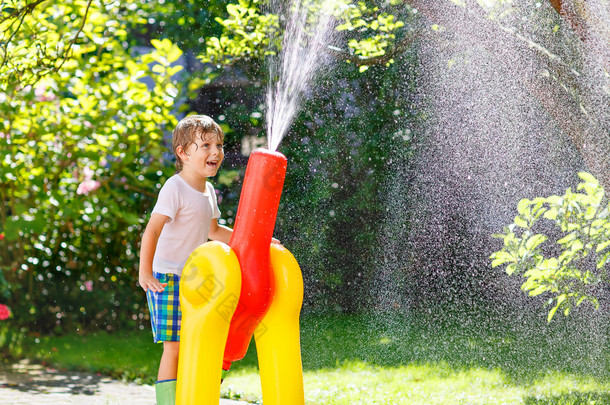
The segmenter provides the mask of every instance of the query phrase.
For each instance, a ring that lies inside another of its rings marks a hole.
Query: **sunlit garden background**
[[[607,263],[610,259],[610,212],[604,190],[610,183],[610,5],[607,0],[578,1],[338,0],[309,2],[312,17],[332,7],[332,34],[323,46],[322,67],[308,85],[299,112],[278,150],[288,157],[288,168],[275,235],[298,258],[305,284],[301,343],[307,404],[610,404],[610,364]],[[211,115],[225,130],[225,161],[214,183],[224,224],[232,227],[248,155],[254,148],[266,146],[266,91],[277,78],[269,76],[269,62],[278,56],[287,22],[277,0],[193,1],[3,0],[0,11],[0,348],[5,364],[26,358],[54,367],[105,374],[147,385],[155,381],[161,347],[152,343],[146,297],[137,283],[140,237],[162,183],[175,172],[170,133],[181,117],[193,113]],[[254,344],[245,359],[235,364],[221,391],[224,397],[262,402]]]

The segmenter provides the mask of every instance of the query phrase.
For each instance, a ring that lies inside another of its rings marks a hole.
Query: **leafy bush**
[[[176,123],[174,104],[182,89],[175,77],[181,69],[173,64],[182,52],[168,40],[152,41],[154,52],[138,56],[134,48],[151,35],[169,36],[193,49],[205,42],[209,51],[201,59],[234,64],[233,72],[242,82],[236,87],[218,85],[224,95],[212,114],[227,129],[232,128],[226,148],[235,156],[244,135],[263,134],[262,95],[267,76],[258,59],[249,58],[269,51],[259,31],[276,29],[274,15],[260,13],[261,2],[211,2],[205,11],[187,4],[161,4],[129,0],[107,4],[84,0],[72,0],[58,4],[12,0],[1,11],[4,25],[3,50],[9,55],[0,66],[0,195],[4,203],[0,207],[0,302],[9,304],[14,315],[11,321],[44,332],[88,328],[142,327],[146,323],[143,294],[135,284],[139,236],[160,184],[174,172],[167,160],[164,136]],[[380,186],[394,149],[409,145],[409,140],[396,135],[411,107],[398,88],[407,83],[396,66],[388,74],[380,67],[391,63],[396,55],[382,56],[391,39],[407,37],[406,27],[388,16],[388,9],[345,1],[350,12],[339,18],[351,40],[344,43],[347,53],[330,54],[341,62],[339,85],[331,77],[325,85],[337,91],[311,101],[305,114],[294,126],[294,134],[284,149],[292,163],[278,226],[303,262],[308,284],[329,298],[329,303],[353,310],[367,302],[361,295],[372,281],[376,233],[383,210]],[[223,217],[230,225],[239,193],[234,189],[244,162],[238,160],[217,181],[223,194]],[[226,43],[238,43],[244,34],[251,38],[232,55],[212,47],[214,35]],[[207,66],[189,86],[192,91],[215,76]],[[204,28],[197,39],[184,26]],[[239,33],[239,26],[249,21],[258,24],[253,26]],[[365,78],[358,75],[364,65],[372,65]],[[254,10],[254,21],[245,17],[244,11]],[[357,111],[344,108],[357,99]],[[397,12],[397,0],[385,5]],[[372,88],[366,83],[372,78],[380,84]],[[360,135],[363,125],[372,136]],[[219,15],[215,25],[206,20]],[[320,203],[321,210],[311,210]]]
[[[135,275],[139,237],[142,231],[143,214],[149,210],[161,180],[172,173],[163,156],[167,149],[162,136],[177,123],[172,111],[179,88],[172,77],[181,70],[181,66],[171,66],[183,53],[168,40],[152,41],[155,50],[137,57],[129,47],[125,25],[134,22],[132,1],[120,7],[89,2],[87,6],[70,2],[65,5],[45,3],[23,17],[22,31],[15,33],[13,45],[32,53],[40,39],[27,34],[39,24],[44,23],[49,48],[66,46],[64,37],[73,38],[72,51],[65,55],[65,59],[42,72],[29,65],[12,65],[12,76],[7,73],[0,77],[0,199],[0,223],[2,227],[0,246],[0,302],[8,302],[13,310],[15,322],[43,331],[79,328],[95,325],[110,328],[119,323],[135,324],[142,321],[141,296],[136,294]],[[68,32],[61,22],[75,19],[83,21],[80,33]],[[20,71],[29,71],[27,86],[18,80]]]
[[[567,316],[571,309],[587,301],[598,307],[598,300],[595,294],[595,286],[609,281],[607,265],[610,261],[610,207],[604,198],[604,191],[597,180],[590,174],[582,172],[578,174],[583,181],[577,187],[577,193],[568,189],[563,196],[538,197],[532,200],[526,199],[521,200],[518,205],[518,213],[513,223],[505,228],[502,234],[494,235],[504,240],[504,248],[491,255],[493,267],[506,265],[505,271],[510,275],[521,275],[526,279],[521,288],[531,296],[536,296],[546,293],[550,295],[548,304],[552,306],[548,314],[549,323],[558,310],[562,310]],[[554,224],[560,232],[561,237],[555,239],[550,232],[543,233],[538,231],[541,227],[540,220],[547,220]],[[549,246],[552,241],[555,245]]]

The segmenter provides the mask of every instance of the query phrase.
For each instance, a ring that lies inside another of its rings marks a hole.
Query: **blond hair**
[[[180,147],[184,150],[199,138],[203,141],[208,136],[215,136],[222,141],[224,141],[224,133],[219,125],[211,118],[205,115],[191,115],[184,118],[178,123],[173,132],[172,139],[172,145],[174,154],[176,158],[176,167],[179,172],[183,167],[183,163],[177,152],[178,147]]]

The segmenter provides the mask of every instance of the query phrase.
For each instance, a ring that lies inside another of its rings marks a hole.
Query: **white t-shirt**
[[[180,275],[187,259],[195,248],[208,241],[209,230],[212,219],[221,217],[214,188],[210,183],[206,181],[206,192],[203,193],[191,187],[183,178],[176,174],[168,179],[161,189],[155,206],[152,212],[161,214],[169,217],[159,237],[153,261],[153,271],[160,273],[172,273]]]

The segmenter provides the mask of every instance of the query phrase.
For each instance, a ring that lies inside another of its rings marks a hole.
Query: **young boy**
[[[161,189],[155,206],[142,238],[140,255],[139,284],[146,291],[150,313],[154,342],[163,342],[163,351],[158,372],[158,380],[155,386],[158,405],[174,404],[179,350],[181,313],[179,305],[179,280],[186,260],[195,248],[211,239],[229,244],[232,230],[218,224],[217,220],[220,216],[214,188],[206,179],[216,175],[224,157],[223,145],[224,133],[216,122],[204,115],[193,115],[182,119],[173,131],[173,147],[178,173],[168,179]]]

